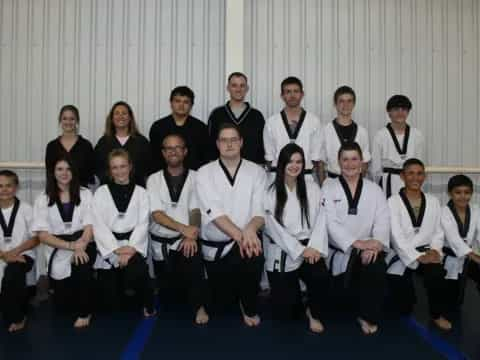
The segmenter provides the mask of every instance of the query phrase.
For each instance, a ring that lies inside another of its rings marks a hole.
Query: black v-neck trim
[[[219,163],[224,173],[232,187],[234,186],[236,178],[243,160],[244,159],[240,159],[240,161],[236,168],[235,173],[233,177],[231,176],[227,168],[219,158]]]
[[[340,130],[342,126],[337,123],[336,119],[335,118],[332,122],[334,128],[338,138],[340,142],[340,144],[342,144],[350,142],[354,142],[357,135],[358,130],[358,126],[353,120],[352,122],[353,130],[352,137],[344,140],[342,136],[341,135],[341,130]]]
[[[450,200],[447,205],[451,211],[454,218],[457,224],[459,233],[462,238],[462,239],[466,239],[467,236],[469,231],[471,218],[471,213],[470,206],[468,205],[466,210],[465,219],[465,223],[462,223],[462,222],[456,210],[452,201],[453,200]]]
[[[343,177],[344,176],[339,176],[339,180],[347,198],[348,204],[348,214],[351,215],[357,215],[358,211],[358,206],[362,191],[363,187],[363,181],[362,177],[359,178],[356,189],[355,193],[353,197],[347,182]]]
[[[119,193],[118,193],[115,188],[116,186],[119,191],[121,185],[115,184],[110,182],[107,185],[111,196],[118,212],[122,214],[126,212],[130,203],[131,199],[132,199],[135,188],[135,182],[130,182],[127,186],[123,185],[127,188],[127,192],[125,192],[126,198],[122,199],[118,197]]]
[[[391,124],[392,123],[388,123],[386,127],[393,141],[395,147],[397,151],[400,155],[406,155],[407,152],[410,133],[410,126],[406,125],[403,142],[402,147],[400,147],[400,145],[398,141],[398,139]]]
[[[77,139],[73,145],[69,150],[66,149],[61,142],[61,136],[58,137],[57,140],[58,145],[62,151],[63,151],[68,154],[71,154],[74,150],[77,145],[79,145],[81,139],[81,135],[77,135]]]
[[[75,206],[72,202],[69,204],[68,211],[65,211],[65,208],[59,199],[58,201],[57,199],[56,204],[57,208],[64,223],[68,223],[72,222]]]
[[[287,116],[285,111],[283,110],[280,112],[283,123],[288,135],[290,140],[294,140],[297,138],[302,126],[306,116],[306,110],[302,109],[299,120],[294,132],[292,133],[291,129],[289,125]]]
[[[399,193],[400,196],[407,210],[413,226],[415,228],[420,228],[423,222],[424,214],[425,216],[426,204],[426,198],[423,192],[421,194],[421,202],[419,214],[418,218],[415,217],[415,213],[405,193],[405,188],[402,188]]]
[[[13,208],[11,214],[8,225],[7,225],[2,211],[0,209],[0,225],[3,231],[4,237],[11,237],[12,235],[16,217],[17,215],[20,203],[19,199],[15,197]]]
[[[132,135],[130,134],[129,133],[127,141],[122,145],[121,143],[118,139],[116,135],[113,135],[113,137],[114,141],[119,148],[126,149],[128,144],[132,138]]]
[[[244,121],[251,109],[251,108],[248,102],[244,102],[244,103],[246,107],[237,119],[230,106],[230,102],[225,103],[225,108],[227,113],[233,122],[237,125],[239,125]]]
[[[177,193],[176,194],[173,190],[172,177],[168,172],[166,168],[163,172],[164,177],[169,193],[171,201],[175,203],[179,201],[180,198],[190,170],[186,169],[180,176],[181,176],[180,188],[179,188]]]

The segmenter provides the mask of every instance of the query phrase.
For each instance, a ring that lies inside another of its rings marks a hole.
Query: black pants
[[[352,297],[355,304],[355,311],[359,317],[373,324],[377,324],[382,319],[382,307],[385,295],[386,281],[386,264],[384,258],[383,253],[380,253],[375,261],[366,265],[362,265],[360,253],[355,248],[352,252],[347,272],[341,275],[344,279],[348,278],[347,285],[347,291]]]
[[[31,257],[24,255],[27,263],[17,262],[9,263],[5,268],[2,281],[1,300],[1,308],[5,322],[8,326],[14,323],[17,323],[23,320],[27,312],[28,298],[28,292],[26,284],[26,275],[32,268],[33,264],[33,260]]]
[[[244,311],[247,316],[254,316],[258,314],[258,297],[259,285],[263,269],[264,259],[263,254],[250,258],[241,258],[239,246],[235,243],[229,253],[222,258],[215,261],[206,261],[205,264],[212,296],[212,303],[215,309],[221,309],[228,305],[240,300],[243,307]]]
[[[418,268],[414,270],[407,268],[403,276],[393,275],[388,275],[389,288],[391,301],[394,308],[400,315],[405,316],[409,315],[413,312],[413,308],[416,302],[416,297],[413,279],[413,273],[415,272],[422,275],[424,286],[426,290],[430,316],[433,320],[446,315],[448,304],[445,294],[447,283],[445,279],[445,271],[442,264],[419,264]]]
[[[329,285],[329,275],[324,260],[322,259],[314,264],[303,262],[299,269],[289,272],[281,272],[277,271],[273,272],[268,271],[267,273],[271,289],[271,293],[272,311],[274,319],[283,320],[289,320],[297,318],[303,311],[303,307],[299,282],[301,280],[305,283],[307,290],[307,305],[310,309],[312,317],[320,321],[322,310],[325,310],[326,298]]]
[[[459,275],[457,280],[451,279],[445,279],[446,285],[445,295],[447,304],[447,312],[450,314],[454,312],[459,309],[463,302],[464,293],[467,280],[469,278],[474,282],[479,292],[480,292],[480,265],[479,265],[472,261],[468,261],[464,269],[463,273]]]
[[[166,261],[154,261],[154,265],[156,280],[160,293],[159,292],[160,301],[172,302],[186,294],[188,302],[192,309],[195,313],[202,306],[206,306],[208,299],[208,291],[202,257],[199,250],[194,256],[188,258],[184,256],[182,252],[171,250]]]
[[[61,312],[73,313],[74,317],[88,317],[93,311],[92,300],[94,287],[93,266],[97,254],[95,244],[92,242],[85,248],[90,260],[86,263],[76,265],[72,263],[71,268],[71,276],[65,279],[59,280],[50,279],[54,292],[53,299],[55,308]]]
[[[134,291],[138,296],[144,308],[151,314],[154,310],[154,296],[148,271],[148,266],[141,254],[137,253],[130,258],[127,265],[123,268],[101,269],[97,270],[98,278],[98,285],[100,305],[101,310],[118,311],[123,303],[123,299],[125,292]]]

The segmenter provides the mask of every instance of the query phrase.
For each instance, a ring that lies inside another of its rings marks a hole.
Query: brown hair
[[[136,123],[133,111],[130,105],[123,101],[117,101],[112,107],[106,119],[104,135],[108,137],[113,137],[116,132],[115,127],[113,123],[113,115],[115,110],[118,106],[122,106],[126,107],[129,115],[130,120],[128,125],[129,129],[129,135],[134,136],[138,135],[139,133]]]

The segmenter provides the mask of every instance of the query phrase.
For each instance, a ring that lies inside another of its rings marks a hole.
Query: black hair
[[[75,119],[77,124],[81,123],[80,122],[79,110],[78,109],[76,106],[69,104],[68,105],[64,105],[60,110],[58,118],[58,122],[60,123],[64,112],[66,111],[70,111],[74,113]]]
[[[471,179],[467,176],[462,174],[458,174],[460,175],[455,175],[450,178],[448,182],[447,188],[449,193],[455,188],[457,187],[464,186],[468,187],[473,193],[473,183]]]
[[[333,101],[334,99],[334,104],[336,104],[338,99],[341,95],[348,94],[353,96],[353,100],[355,104],[356,102],[356,95],[354,91],[351,87],[344,85],[345,86],[341,86],[335,90]]]
[[[416,158],[410,158],[405,161],[402,167],[402,172],[405,172],[407,168],[413,165],[417,165],[422,167],[423,170],[425,170],[425,166],[423,162],[420,160]]]
[[[69,189],[70,201],[75,205],[79,205],[81,201],[80,196],[80,184],[79,180],[78,171],[71,158],[68,154],[62,154],[57,157],[55,161],[51,167],[47,168],[47,174],[46,187],[45,191],[48,198],[48,206],[50,207],[56,203],[60,202],[60,190],[57,181],[55,177],[55,168],[58,163],[62,161],[66,162],[69,166],[72,177],[69,185]]]
[[[223,130],[230,129],[235,130],[240,138],[243,138],[241,134],[240,129],[236,124],[224,122],[225,123],[220,124],[217,134],[217,141],[219,138],[220,134]]]
[[[10,170],[6,169],[4,170],[0,170],[0,176],[3,176],[9,178],[13,180],[15,185],[18,186],[19,184],[19,180],[18,175],[14,172]]]
[[[194,93],[189,87],[185,86],[176,86],[171,92],[170,97],[170,101],[172,101],[175,96],[184,96],[189,98],[192,105],[194,104]]]
[[[281,83],[281,94],[283,94],[284,87],[288,85],[297,85],[299,86],[302,93],[303,93],[303,86],[302,82],[299,78],[292,76],[285,78]]]
[[[244,73],[240,72],[232,72],[228,77],[228,78],[227,82],[231,82],[229,81],[234,77],[241,77],[245,79],[245,83],[246,81],[248,84],[248,79],[246,75]]]
[[[397,108],[401,108],[405,109],[409,111],[412,109],[412,104],[410,100],[407,96],[403,95],[394,95],[387,101],[386,110],[389,113],[392,109]]]
[[[301,213],[301,221],[303,227],[304,219],[310,228],[309,207],[306,186],[304,175],[305,163],[305,158],[303,149],[298,145],[294,143],[289,143],[283,147],[279,154],[275,179],[269,188],[275,190],[276,196],[276,202],[274,214],[275,219],[281,224],[283,225],[283,215],[284,209],[287,199],[287,193],[285,187],[285,171],[286,167],[290,161],[293,154],[298,153],[302,156],[302,170],[297,178],[296,193],[298,199],[300,203]]]
[[[340,159],[342,153],[346,151],[355,151],[359,154],[361,159],[363,160],[363,154],[362,150],[360,146],[357,142],[350,142],[350,141],[342,144],[339,150],[338,149],[337,159]]]

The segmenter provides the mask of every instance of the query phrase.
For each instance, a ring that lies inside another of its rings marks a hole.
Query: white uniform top
[[[445,242],[444,246],[451,248],[457,257],[446,256],[445,263],[445,268],[447,271],[446,279],[458,279],[458,275],[462,273],[466,256],[469,253],[480,248],[480,208],[476,205],[470,205],[470,213],[467,217],[465,227],[463,227],[456,214],[454,214],[449,206],[445,206],[442,210],[441,217],[441,223],[445,236]],[[462,227],[462,234],[460,231],[460,227]]]
[[[10,220],[15,221],[13,223],[12,234],[7,238],[3,229],[0,225],[0,251],[5,252],[9,251],[19,246],[26,241],[32,238],[33,236],[31,229],[33,218],[33,208],[27,203],[20,201],[17,212],[14,220],[11,217],[15,205],[5,209],[0,209],[5,221],[5,225],[9,228]],[[4,271],[7,264],[4,260],[0,259],[0,293]],[[27,251],[22,252],[22,255],[26,255],[35,260],[35,251],[32,249]]]
[[[44,193],[40,194],[36,199],[34,206],[34,219],[32,229],[34,232],[45,231],[52,235],[70,235],[82,230],[87,226],[92,224],[92,215],[91,210],[92,196],[91,191],[85,188],[80,188],[80,204],[74,207],[72,219],[71,223],[64,222],[57,205],[48,206],[48,196]],[[52,263],[50,276],[56,280],[61,280],[67,278],[71,275],[71,262],[74,251],[63,249],[58,249]],[[45,244],[44,248],[47,264],[50,263],[50,258],[55,248]]]
[[[303,261],[302,253],[306,247],[300,243],[300,240],[309,239],[307,246],[316,249],[326,258],[328,254],[328,241],[326,223],[326,214],[321,204],[321,191],[317,185],[311,182],[306,182],[310,228],[304,218],[302,223],[301,210],[300,203],[297,197],[296,190],[290,191],[286,186],[287,198],[283,213],[283,226],[274,217],[276,201],[276,194],[274,188],[270,188],[266,190],[264,203],[266,215],[265,216],[265,225],[266,243],[264,243],[266,261],[265,266],[267,271],[276,271],[274,270],[289,272],[298,269],[301,265]]]
[[[176,221],[185,224],[189,224],[189,213],[193,210],[199,208],[194,186],[196,174],[195,170],[189,170],[179,196],[178,201],[174,202],[171,197],[165,176],[164,170],[160,170],[149,177],[147,183],[147,191],[150,202],[150,212],[161,211]],[[180,233],[165,227],[157,223],[151,218],[149,229],[150,233],[163,238],[174,238],[180,236]],[[159,261],[163,260],[162,248],[161,243],[151,240],[150,246],[154,260]],[[167,245],[170,250],[176,250],[183,239],[180,238],[171,245]]]
[[[308,171],[313,168],[312,161],[319,161],[321,148],[322,139],[321,124],[319,120],[313,113],[302,111],[295,133],[291,133],[285,113],[283,111],[270,117],[266,121],[263,133],[265,152],[265,160],[272,163],[272,167],[276,166],[280,152],[284,146],[289,143],[293,142],[300,146],[304,150],[305,156],[305,167]]]
[[[384,172],[383,168],[401,169],[405,160],[412,158],[417,158],[423,161],[425,158],[425,144],[423,134],[417,129],[407,125],[407,129],[404,135],[396,135],[393,130],[389,130],[389,124],[377,132],[374,138],[372,150],[372,159],[370,168],[370,172],[373,178],[377,183],[381,181],[382,187],[387,193],[387,187],[388,173]],[[403,182],[398,174],[391,174],[390,179],[391,187],[390,194],[397,194],[400,189],[404,186]]]
[[[229,241],[230,237],[219,229],[214,222],[215,218],[225,215],[237,226],[242,229],[248,224],[254,216],[264,217],[263,199],[266,182],[266,175],[263,169],[257,164],[242,158],[239,166],[233,179],[219,159],[205,165],[198,170],[196,181],[196,191],[199,201],[201,213],[201,238],[208,241],[212,241],[221,243]],[[202,251],[205,260],[212,261],[215,257],[217,249],[203,244]],[[223,249],[221,256],[225,256],[233,246],[233,242]]]
[[[323,130],[323,139],[320,158],[327,166],[327,170],[332,173],[339,175],[341,172],[338,162],[338,152],[341,146],[341,142],[333,124],[333,121],[326,124]],[[362,151],[363,159],[363,163],[368,163],[371,159],[369,148],[369,141],[368,134],[365,128],[359,124],[355,123],[357,126],[357,130],[354,141],[358,143]]]
[[[327,214],[327,226],[330,246],[342,250],[340,251],[329,251],[328,265],[333,275],[337,275],[346,271],[352,248],[352,244],[357,240],[363,240],[374,239],[380,241],[387,249],[389,246],[390,222],[387,202],[381,188],[370,180],[363,178],[362,181],[361,193],[358,199],[358,204],[355,204],[355,200],[358,196],[352,196],[353,201],[349,201],[347,194],[341,182],[342,178],[336,178],[324,183],[322,190],[324,196],[323,201]],[[357,187],[358,194],[360,184]]]
[[[416,248],[422,246],[427,246],[438,251],[442,255],[442,249],[444,242],[444,235],[441,227],[440,220],[441,210],[439,202],[435,197],[429,194],[423,194],[424,200],[417,220],[413,219],[414,215],[410,205],[402,193],[391,196],[388,200],[391,215],[392,233],[392,249],[387,257],[387,264],[391,263],[386,273],[397,275],[403,275],[406,268],[415,269],[420,265],[416,259],[424,253],[417,250]],[[393,262],[391,261],[396,254],[400,260]]]
[[[149,200],[146,190],[140,186],[136,185],[125,213],[120,213],[117,209],[113,198],[107,184],[99,187],[94,195],[92,208],[94,216],[93,224],[93,228],[95,240],[99,253],[100,253],[94,265],[95,269],[109,269],[118,266],[118,258],[114,251],[123,246],[130,246],[136,249],[143,257],[147,257],[148,245],[148,230],[150,211]],[[129,240],[117,240],[112,233],[126,233],[132,231]]]

